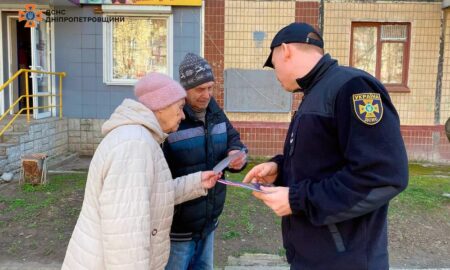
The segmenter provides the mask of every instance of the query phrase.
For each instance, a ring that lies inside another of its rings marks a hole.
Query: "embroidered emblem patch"
[[[383,113],[383,108],[381,99],[380,94],[376,93],[362,93],[360,94],[353,94],[353,100],[354,110],[358,119],[364,123],[368,125],[374,125],[378,123],[382,119]]]

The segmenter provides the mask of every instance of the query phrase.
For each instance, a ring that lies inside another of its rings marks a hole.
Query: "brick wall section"
[[[214,88],[214,96],[220,106],[224,107],[224,86],[223,88],[224,81],[223,77],[224,71],[224,32],[225,4],[225,0],[209,0],[205,2],[205,22],[204,45],[205,50],[204,55],[210,64],[212,66],[216,81]]]
[[[7,158],[0,160],[0,169],[5,172],[15,171],[20,168],[20,158],[23,154],[43,152],[48,154],[52,158],[65,155],[73,152],[83,155],[92,156],[103,137],[101,133],[101,126],[107,120],[101,119],[48,119],[48,120],[32,123],[29,127],[25,124],[16,126],[14,131],[25,132],[16,138],[17,143],[1,150]],[[401,130],[408,154],[408,160],[446,163],[450,165],[450,144],[447,139],[443,125],[437,126],[402,126]],[[248,146],[251,156],[270,157],[282,152],[284,141],[288,127],[288,123],[247,122],[233,122],[234,127],[240,132],[242,141]]]
[[[319,31],[318,21],[319,23],[319,2],[309,1],[311,2],[296,2],[295,9],[295,22],[304,22],[313,25]],[[301,93],[296,93],[293,95],[292,110],[296,111],[301,101],[303,94]]]
[[[77,153],[81,155],[93,155],[98,145],[102,140],[101,127],[106,120],[104,119],[65,119],[58,121],[48,122],[38,125],[32,125],[30,128],[30,134],[22,135],[20,138],[21,145],[8,148],[9,158],[7,163],[0,164],[0,168],[10,163],[12,167],[18,168],[21,153],[47,152],[50,156],[54,156],[64,154],[68,151]],[[447,140],[443,124],[438,126],[401,126],[402,137],[403,136],[410,160],[420,160],[432,162],[437,162],[450,163],[450,144]],[[249,149],[251,156],[263,156],[268,157],[282,152],[284,141],[289,123],[248,122],[240,121],[236,121],[232,124],[240,133],[242,141],[246,144]]]
[[[447,139],[443,125],[438,126],[401,126],[401,130],[408,154],[409,160],[439,162],[450,163],[450,144]],[[251,156],[272,156],[276,154],[282,153],[285,138],[288,128],[288,123],[277,123],[257,122],[253,123],[243,122],[233,122],[233,125],[240,133],[242,141],[248,146]]]
[[[288,127],[288,123],[278,123],[256,122],[248,123],[250,122],[233,122],[233,126],[240,132],[241,139],[248,148],[250,156],[272,156],[281,153],[284,144],[284,140],[287,132]]]
[[[442,124],[437,126],[402,126],[401,129],[408,154],[408,158],[411,160],[425,161],[446,162],[450,162],[450,144],[446,136],[444,127]]]
[[[317,29],[319,29],[318,23],[319,21],[319,2],[315,1],[310,1],[308,2],[296,2],[295,11],[295,21],[298,22],[304,22],[312,25]]]

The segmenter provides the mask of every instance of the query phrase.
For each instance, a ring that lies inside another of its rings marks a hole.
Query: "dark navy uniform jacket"
[[[329,55],[325,55],[308,75],[297,81],[304,92],[304,98],[290,125],[286,139],[283,155],[276,156],[272,160],[278,164],[278,176],[275,184],[289,187],[289,202],[293,213],[282,218],[283,241],[287,257],[292,269],[307,270],[365,270],[383,270],[389,268],[387,245],[387,213],[389,200],[406,188],[408,180],[408,168],[406,152],[401,134],[398,115],[384,86],[372,76],[360,70],[340,66]]]
[[[240,140],[240,135],[233,127],[221,108],[218,105],[214,99],[212,98],[206,110],[205,123],[197,119],[192,109],[188,106],[183,107],[186,118],[180,124],[178,131],[170,134],[163,146],[163,150],[172,174],[173,178],[200,171],[211,170],[218,162],[227,156],[230,151],[235,150],[240,150],[245,147]],[[216,228],[218,224],[218,218],[223,210],[226,194],[226,189],[225,185],[217,183],[214,188],[208,190],[208,195],[175,206],[175,211],[173,219],[170,237],[174,241],[181,241],[196,240],[204,238]]]

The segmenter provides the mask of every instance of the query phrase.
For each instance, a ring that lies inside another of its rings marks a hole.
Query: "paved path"
[[[21,262],[0,262],[0,270],[60,270],[61,268],[61,264],[59,263],[44,264],[33,262],[19,263]]]
[[[285,262],[284,258],[276,255],[262,254],[245,254],[237,258],[229,256],[228,261],[228,265],[222,270],[289,270],[289,265]],[[450,270],[450,268],[442,268],[438,269],[434,268],[423,268],[420,270]],[[418,270],[420,269],[404,268],[390,268],[390,270]]]
[[[61,268],[61,264],[59,263],[44,264],[32,262],[23,263],[15,262],[0,262],[0,270],[58,270]],[[246,265],[247,263],[241,261],[244,265],[229,265],[222,269],[217,267],[216,270],[289,270],[289,268],[286,264],[282,265],[255,265],[255,262],[252,262],[253,265]],[[450,268],[423,268],[419,269],[415,268],[414,269],[410,268],[392,268],[389,270],[450,270]],[[232,258],[231,264],[235,264],[234,263]],[[252,256],[247,256],[248,260]]]

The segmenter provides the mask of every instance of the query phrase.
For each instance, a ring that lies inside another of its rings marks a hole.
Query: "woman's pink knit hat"
[[[145,76],[140,79],[135,85],[134,91],[135,95],[139,101],[153,111],[157,111],[170,105],[186,97],[186,92],[182,86],[177,82],[172,79],[168,76],[160,73],[155,72],[151,72]]]

